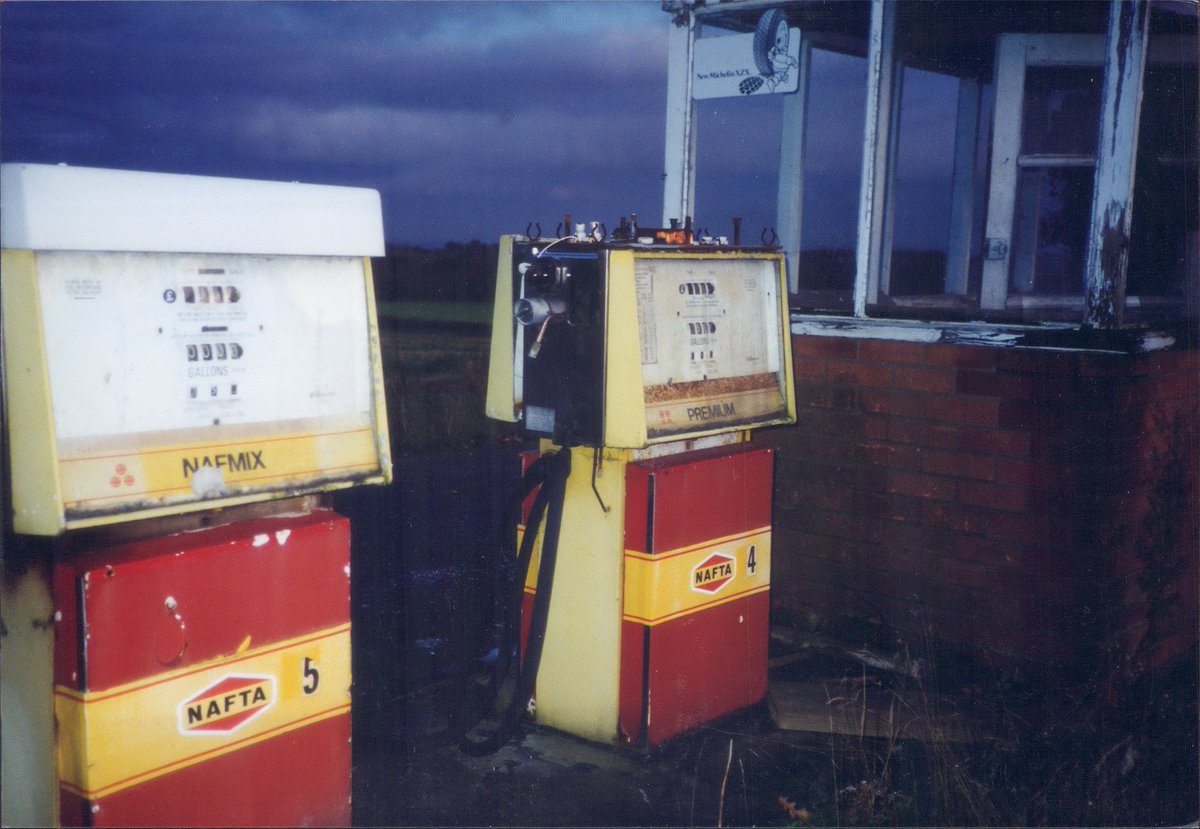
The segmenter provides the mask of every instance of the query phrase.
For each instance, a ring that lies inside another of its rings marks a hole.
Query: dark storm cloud
[[[0,146],[4,159],[374,186],[382,192],[389,239],[424,243],[492,237],[535,220],[550,222],[563,211],[610,222],[631,209],[656,217],[660,206],[667,19],[654,3],[5,3],[0,6],[2,81]]]

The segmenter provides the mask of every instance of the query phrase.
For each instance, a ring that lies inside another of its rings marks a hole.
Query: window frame
[[[1124,316],[1127,243],[1132,212],[1133,182],[1149,22],[1149,0],[1110,0],[1107,34],[1067,34],[1038,33],[1000,36],[1025,49],[1020,71],[1022,86],[1025,65],[1104,65],[1101,95],[1100,128],[1088,236],[1083,297],[1071,297],[1076,309],[1073,322],[1063,323],[1061,313],[1036,322],[994,323],[1001,327],[1121,328]],[[864,131],[852,310],[847,314],[856,321],[903,322],[873,307],[887,284],[888,243],[898,97],[903,67],[895,58],[896,0],[870,0],[870,19],[867,40],[867,117]],[[692,72],[692,44],[698,24],[706,15],[727,12],[733,3],[703,6],[684,0],[663,4],[677,16],[671,35],[663,222],[690,214],[696,172],[689,83]],[[780,163],[779,204],[781,218],[798,217],[801,208],[803,128],[784,120],[784,131],[792,130],[793,152]],[[985,258],[978,299],[982,316],[1010,311],[1007,255],[997,266]],[[947,305],[966,288],[965,270],[948,261],[970,255],[972,218],[955,215],[947,267]],[[796,293],[798,281],[799,222],[791,222],[780,240],[788,255],[789,290]],[[1045,45],[1058,38],[1076,38],[1086,57],[1040,53]],[[990,194],[983,236],[1011,238],[1011,214],[1004,234],[996,233]],[[1019,307],[1064,306],[1060,297],[1020,297]],[[753,10],[788,5],[777,0],[738,0],[739,9]],[[844,315],[794,310],[794,317],[845,319]],[[999,122],[1001,108],[1013,104],[998,92],[990,96]],[[793,113],[804,113],[804,84],[789,107]],[[935,311],[940,307],[934,298],[915,303]],[[813,42],[806,37],[802,53],[806,59]],[[1094,60],[1095,48],[1103,49],[1101,61]],[[1140,304],[1138,297],[1128,297],[1131,307]],[[967,138],[960,127],[959,142]]]

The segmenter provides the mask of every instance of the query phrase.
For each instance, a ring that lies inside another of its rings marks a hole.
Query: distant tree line
[[[458,302],[492,302],[499,244],[486,244],[477,240],[466,243],[449,242],[439,249],[405,245],[387,245],[385,256],[372,258],[377,300],[383,302],[427,301]]]

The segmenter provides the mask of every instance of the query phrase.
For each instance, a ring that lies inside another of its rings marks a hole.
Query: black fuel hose
[[[527,470],[522,482],[522,502],[534,488],[538,489],[530,514],[518,556],[497,662],[492,678],[492,689],[494,694],[510,672],[512,655],[519,648],[521,601],[536,539],[544,515],[546,520],[537,579],[537,585],[523,657],[518,664],[514,694],[495,731],[480,741],[464,736],[459,749],[470,756],[485,756],[493,753],[518,734],[530,700],[533,696],[546,630],[561,526],[566,484],[570,473],[571,453],[569,447],[543,455]]]

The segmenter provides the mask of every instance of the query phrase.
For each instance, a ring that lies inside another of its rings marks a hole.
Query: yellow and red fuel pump
[[[10,486],[3,600],[6,636],[2,663],[4,823],[108,826],[347,825],[350,820],[350,566],[348,521],[324,506],[321,491],[392,479],[370,257],[384,250],[379,196],[365,189],[41,165],[5,164],[1,169],[5,438]]]
[[[640,229],[624,221],[609,238],[596,223],[561,239],[501,238],[487,398],[487,415],[521,424],[528,435],[540,438],[539,450],[525,457],[537,474],[529,490],[557,486],[562,492],[526,505],[518,570],[527,558],[522,619],[524,661],[515,701],[523,708],[536,674],[536,721],[591,740],[651,746],[766,697],[771,539],[772,451],[748,443],[750,428],[795,422],[795,409],[783,255],[774,249],[699,243],[686,228]]]

